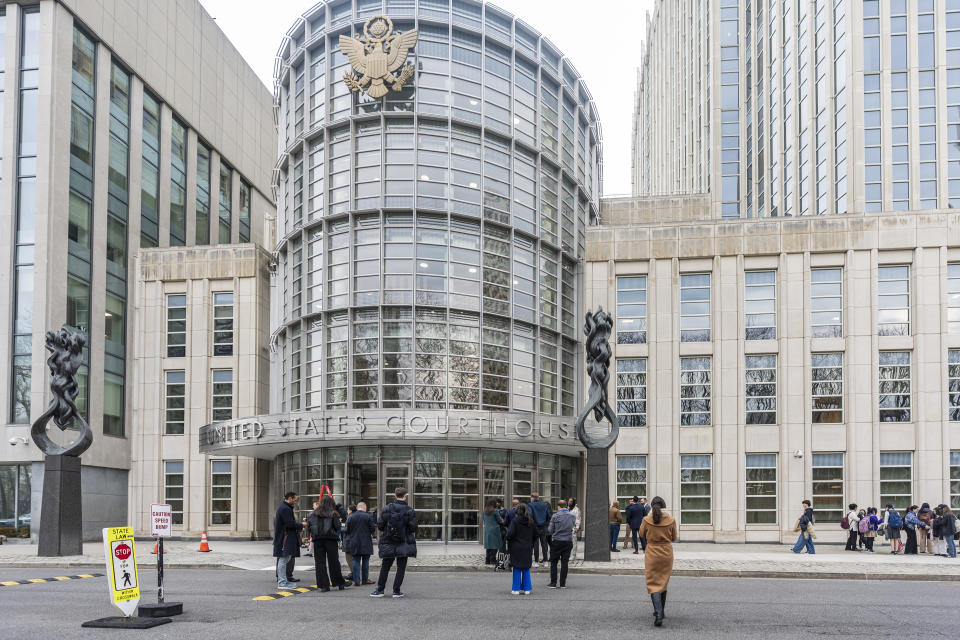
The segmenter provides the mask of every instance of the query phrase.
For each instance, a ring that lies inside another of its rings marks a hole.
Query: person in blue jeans
[[[612,504],[609,511],[610,541],[610,552],[618,552],[617,543],[622,523],[622,514],[619,508],[619,501],[615,500]]]
[[[512,595],[529,595],[532,590],[532,584],[530,572],[533,562],[533,552],[538,540],[538,529],[536,524],[530,516],[526,504],[519,503],[515,509],[515,513],[506,532],[506,537],[513,573]]]
[[[811,502],[803,499],[802,504],[804,511],[798,520],[796,530],[799,530],[799,536],[797,542],[792,549],[794,553],[801,553],[805,547],[809,554],[814,554],[815,550],[813,540],[813,533],[812,526],[814,523],[814,516]]]
[[[954,536],[957,530],[957,519],[947,504],[941,505],[943,522],[942,529],[944,532],[944,539],[946,543],[948,557],[953,558],[957,558],[956,546]]]

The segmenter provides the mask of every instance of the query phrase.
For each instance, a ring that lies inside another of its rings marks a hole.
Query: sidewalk
[[[744,577],[897,580],[939,580],[960,581],[960,560],[926,555],[917,556],[891,555],[886,545],[873,554],[862,552],[845,552],[840,545],[819,544],[815,557],[791,553],[789,545],[685,543],[675,544],[674,575],[713,577]],[[273,571],[272,546],[269,541],[211,541],[211,553],[199,553],[197,541],[172,541],[165,543],[164,563],[166,568],[232,568],[244,570]],[[417,558],[411,560],[408,569],[412,571],[492,571],[483,563],[484,551],[478,544],[448,544],[419,543]],[[84,555],[59,558],[37,558],[37,545],[9,544],[0,546],[0,568],[48,568],[103,567],[102,543],[84,543]],[[635,555],[626,550],[613,554],[610,563],[583,562],[581,542],[578,546],[578,559],[570,563],[570,572],[579,573],[643,575],[643,554]],[[140,540],[137,545],[137,565],[146,570],[156,565],[156,556],[151,554],[152,544]],[[297,571],[313,571],[313,559],[301,557],[297,563]],[[371,560],[371,566],[380,566],[375,555]]]

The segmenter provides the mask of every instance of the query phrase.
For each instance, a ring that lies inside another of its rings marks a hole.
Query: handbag
[[[814,525],[811,521],[807,526],[805,533],[805,537],[813,539],[817,539],[815,531]]]

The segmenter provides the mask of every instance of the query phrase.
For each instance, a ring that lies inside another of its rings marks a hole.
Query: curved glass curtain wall
[[[278,266],[283,292],[278,346],[282,381],[281,411],[356,408],[403,408],[531,411],[551,415],[574,415],[579,319],[578,261],[582,258],[584,226],[595,219],[598,201],[600,139],[595,108],[579,76],[547,41],[493,6],[459,0],[351,1],[318,5],[293,27],[281,50],[277,84],[280,155],[277,173],[279,224]],[[361,34],[367,16],[386,12],[397,30],[419,29],[419,43],[408,59],[418,70],[410,85],[377,101],[350,93],[341,80],[349,62],[339,51],[338,36]]]

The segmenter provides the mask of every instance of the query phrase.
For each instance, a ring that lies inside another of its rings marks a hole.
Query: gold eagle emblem
[[[364,35],[358,39],[345,35],[339,37],[340,51],[346,55],[353,69],[344,72],[344,83],[354,92],[364,92],[372,98],[378,99],[387,94],[391,88],[399,92],[414,74],[414,65],[405,64],[409,50],[415,46],[418,40],[418,30],[414,29],[403,33],[399,32],[394,33],[392,20],[385,15],[377,15],[369,18],[364,25]],[[399,75],[394,73],[400,69]]]

